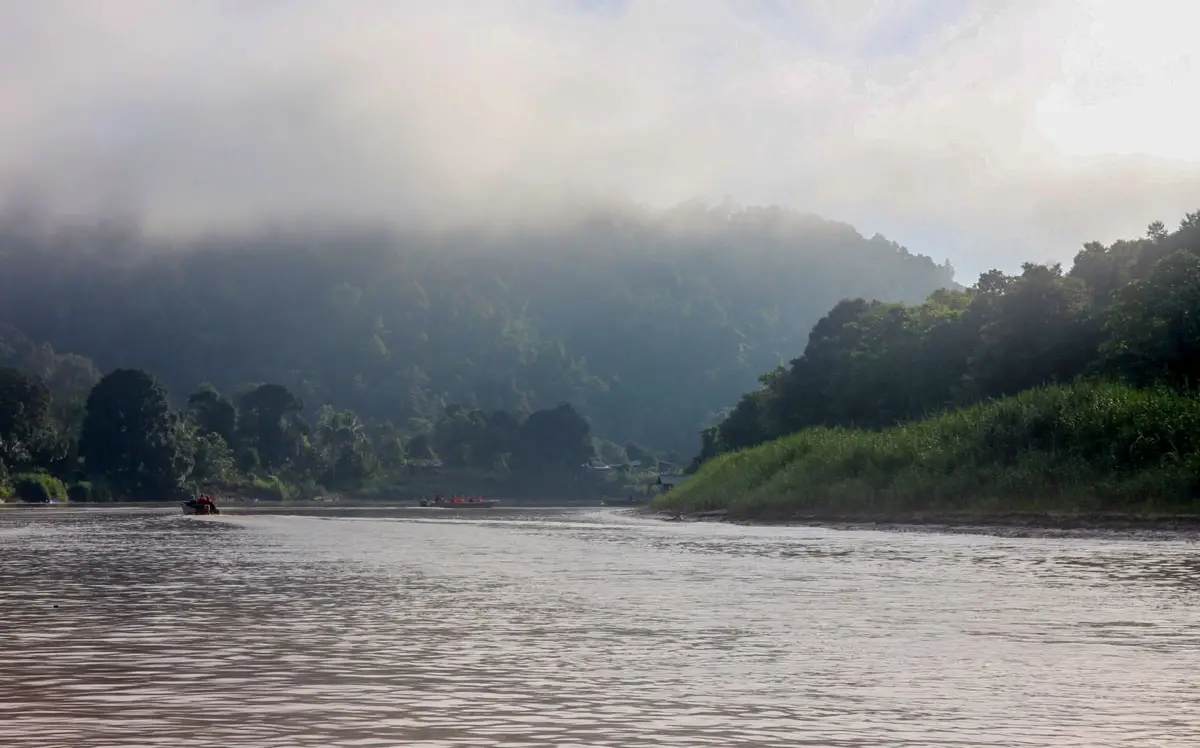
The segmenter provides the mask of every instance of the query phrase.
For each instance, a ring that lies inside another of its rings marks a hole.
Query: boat
[[[220,510],[212,500],[205,497],[201,497],[181,502],[181,508],[183,513],[189,515],[199,515],[220,514]]]
[[[432,500],[424,499],[420,499],[420,506],[451,509],[472,509],[493,508],[499,505],[500,499],[462,499],[455,501],[446,499],[441,497],[438,497]]]

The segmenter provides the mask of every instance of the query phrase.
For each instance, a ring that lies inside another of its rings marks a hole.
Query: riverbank
[[[1200,399],[1158,390],[1138,390],[1114,384],[1083,383],[1071,386],[1043,388],[882,431],[829,428],[811,429],[744,451],[723,455],[706,463],[696,475],[652,504],[650,509],[688,517],[700,512],[724,512],[728,520],[779,523],[811,522],[960,527],[979,526],[1074,530],[1082,528],[1171,528],[1177,525],[1199,529],[1200,461]]]
[[[1028,538],[1037,537],[1119,537],[1123,538],[1189,540],[1200,542],[1200,514],[1144,515],[1112,514],[1061,514],[1039,513],[977,514],[817,515],[799,516],[790,519],[762,520],[730,519],[727,512],[716,510],[688,513],[676,513],[650,510],[642,514],[665,521],[680,522],[714,522],[745,525],[819,527],[841,530],[866,530],[896,532],[930,532]]]

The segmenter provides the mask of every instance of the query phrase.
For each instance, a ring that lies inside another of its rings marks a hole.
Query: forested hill
[[[7,218],[0,225],[0,319],[34,341],[89,358],[103,371],[130,366],[150,371],[176,393],[189,393],[206,380],[227,391],[249,382],[280,382],[314,407],[327,402],[416,432],[450,402],[473,408],[527,410],[569,400],[591,419],[594,433],[611,440],[691,453],[699,430],[755,383],[758,374],[801,351],[811,326],[845,296],[916,302],[952,282],[952,269],[879,236],[867,240],[849,226],[774,208],[748,209],[690,204],[668,211],[611,208],[556,222],[553,228],[429,235],[346,227],[212,235],[185,241],[152,240],[122,224],[50,229],[30,219]]]
[[[1068,272],[1058,265],[1025,264],[1019,276],[989,270],[969,290],[940,290],[918,305],[882,302],[861,298],[840,300],[813,328],[802,355],[763,376],[761,386],[745,394],[727,418],[704,434],[700,461],[815,427],[885,428],[916,421],[939,412],[1012,395],[1046,385],[1065,384],[1078,378],[1119,380],[1135,387],[1164,386],[1195,394],[1200,378],[1200,211],[1186,214],[1173,232],[1156,220],[1141,239],[1084,245]]]

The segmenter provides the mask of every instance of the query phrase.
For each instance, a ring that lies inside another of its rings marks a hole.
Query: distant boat
[[[471,509],[494,508],[500,504],[500,499],[486,499],[451,501],[443,499],[436,499],[432,500],[420,499],[420,506],[427,507],[450,509]]]
[[[198,515],[219,514],[220,512],[215,503],[211,501],[199,501],[194,499],[187,501],[181,502],[181,509],[184,514],[193,515]]]

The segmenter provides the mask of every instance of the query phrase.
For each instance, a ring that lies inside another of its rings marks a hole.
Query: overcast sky
[[[0,193],[36,191],[63,211],[139,211],[158,227],[184,227],[298,213],[361,216],[484,215],[515,203],[537,211],[557,196],[600,189],[664,207],[695,196],[789,206],[850,222],[868,235],[879,231],[917,251],[953,260],[964,283],[988,267],[1016,268],[1021,260],[1069,259],[1083,241],[1137,235],[1155,218],[1174,225],[1186,210],[1200,209],[1200,69],[1190,56],[1200,5],[1152,0],[915,0],[911,2],[744,0],[420,0],[103,0],[0,2]]]

